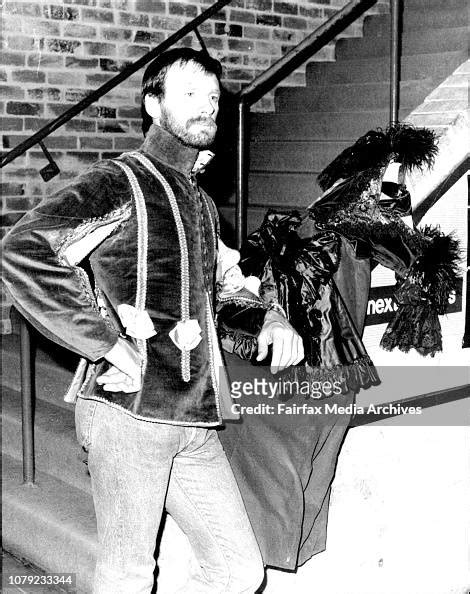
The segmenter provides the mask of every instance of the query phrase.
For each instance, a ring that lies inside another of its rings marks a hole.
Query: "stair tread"
[[[416,9],[422,9],[424,8],[428,10],[435,6],[441,7],[443,0],[406,0],[406,8],[416,7]],[[447,7],[464,8],[462,9],[468,8],[467,0],[445,0]]]
[[[10,456],[4,453],[2,461],[3,502],[29,512],[35,511],[40,522],[52,520],[57,524],[57,528],[67,533],[72,529],[80,538],[84,540],[93,548],[96,544],[96,525],[92,497],[80,490],[43,471],[36,472],[36,486],[30,487],[22,483],[22,463]]]
[[[329,111],[333,108],[338,111],[367,111],[372,107],[377,109],[388,104],[390,89],[389,83],[384,82],[366,82],[362,83],[351,83],[326,86],[318,85],[306,87],[280,87],[275,94],[275,101],[276,109],[280,112],[307,110],[314,112]],[[421,103],[434,88],[433,81],[428,79],[402,81],[400,87],[400,100],[402,108],[407,106],[412,107]]]
[[[266,173],[260,172],[254,172],[249,179],[249,185],[250,205],[260,207],[266,209],[266,204],[274,205],[279,209],[298,208],[302,209],[306,207],[316,198],[322,193],[316,182],[316,174],[310,172],[274,174],[271,172]]]
[[[63,402],[63,396],[72,379],[77,360],[76,356],[44,339],[40,341],[35,351],[36,387],[36,397],[67,408],[67,404]],[[13,334],[3,336],[2,343],[2,385],[17,391],[21,390],[20,360],[19,337]],[[50,348],[49,353],[45,348]]]
[[[451,7],[447,8],[443,7],[439,7],[429,8],[425,13],[417,7],[406,4],[402,21],[403,31],[405,33],[425,28],[428,29],[443,29],[459,27],[462,22],[462,16],[459,10]],[[376,28],[390,27],[391,18],[389,14],[376,15],[367,15],[364,21],[364,32],[365,36],[371,35]]]
[[[313,89],[309,87],[280,87],[279,91],[283,93],[288,93],[292,92],[297,93],[311,93],[316,91],[323,92],[327,89],[333,88],[333,92],[338,92],[342,90],[354,90],[369,89],[373,90],[374,88],[383,89],[388,89],[390,84],[389,81],[362,81],[360,82],[333,82],[325,84],[319,84],[317,83]],[[432,78],[428,77],[423,79],[407,79],[401,81],[401,86],[411,86],[427,84],[432,84],[433,82]]]
[[[419,62],[424,58],[429,57],[435,59],[444,56],[450,55],[461,56],[466,54],[463,48],[460,50],[450,50],[446,52],[425,52],[418,54],[404,56],[405,61],[415,61]],[[351,66],[350,62],[354,61],[360,63],[369,64],[384,63],[389,64],[389,56],[359,56],[346,61],[348,62],[347,67]],[[334,59],[333,61],[309,61],[307,64],[307,68],[328,68],[331,66],[339,65],[342,63]],[[365,39],[363,38],[354,38],[357,39]]]
[[[39,400],[35,412],[35,427],[44,430],[51,430],[57,433],[68,435],[74,428],[74,405],[67,403],[67,409],[44,400]],[[2,387],[2,414],[21,423],[21,397],[18,391],[8,387]]]
[[[293,140],[283,141],[261,140],[251,143],[250,150],[250,171],[270,171],[277,172],[294,171],[305,172],[320,171],[340,153],[351,144],[354,140],[349,141],[346,139],[341,141],[297,141]]]
[[[91,484],[84,462],[86,455],[82,450],[76,439],[73,405],[68,404],[69,410],[38,398],[35,405],[34,428],[35,466],[40,471],[44,471],[84,492],[91,493]],[[2,452],[18,460],[22,459],[21,397],[17,392],[4,387],[2,399]]]
[[[2,455],[2,482],[3,494],[2,517],[2,536],[4,548],[28,560],[42,570],[53,573],[72,573],[77,575],[77,591],[84,594],[91,591],[91,584],[97,548],[96,524],[92,497],[44,472],[38,472],[35,486],[22,485],[22,464],[8,455]]]
[[[389,117],[389,110],[381,109],[364,112],[338,112],[326,111],[318,113],[252,113],[250,122],[252,142],[257,142],[261,139],[285,140],[290,139],[298,141],[303,139],[314,140],[320,135],[323,140],[329,139],[341,141],[345,134],[355,139],[368,130],[379,125],[386,125]]]
[[[390,76],[390,61],[388,56],[380,57],[360,57],[353,60],[329,62],[309,62],[306,67],[306,85],[330,85],[345,83],[377,82],[382,81],[388,84]],[[441,81],[467,59],[465,51],[454,51],[402,56],[401,64],[401,81],[431,79],[436,84]]]
[[[466,41],[468,41],[468,27],[452,27],[454,28],[435,29],[427,36],[423,34],[419,35],[404,36],[402,42],[402,55],[410,55],[432,53],[443,51],[456,51],[461,50]],[[343,38],[338,41],[336,45],[336,55],[337,59],[347,61],[360,56],[369,56],[388,55],[390,48],[390,42],[388,37],[367,36],[369,37],[351,38]]]

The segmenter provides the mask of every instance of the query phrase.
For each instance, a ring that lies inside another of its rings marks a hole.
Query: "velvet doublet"
[[[88,254],[95,283],[112,313],[121,304],[134,305],[137,279],[137,220],[131,189],[125,174],[113,159],[97,163],[62,190],[44,201],[22,219],[5,240],[4,278],[15,304],[28,320],[49,338],[93,362],[99,362],[115,343],[122,328],[110,319],[116,316],[102,317],[92,282],[78,262],[70,262],[70,255],[80,242],[85,244],[93,235],[107,229],[105,239]],[[131,153],[125,153],[119,157],[135,174],[144,195],[148,219],[148,265],[146,307],[157,333],[147,341],[148,362],[142,391],[136,394],[108,393],[97,385],[89,386],[86,398],[105,400],[140,418],[180,424],[211,426],[221,422],[215,377],[214,360],[209,332],[211,318],[213,274],[216,261],[217,213],[211,199],[198,188],[192,173],[199,150],[184,146],[176,138],[157,126],[152,126],[139,152],[146,156],[168,182],[175,195],[186,239],[189,262],[189,318],[197,320],[202,330],[202,341],[190,353],[190,382],[182,379],[180,351],[167,334],[181,318],[180,296],[181,292],[180,245],[174,216],[162,185]]]

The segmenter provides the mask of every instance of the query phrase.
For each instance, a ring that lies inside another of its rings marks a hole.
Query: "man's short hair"
[[[141,103],[142,129],[145,136],[152,123],[152,119],[146,111],[144,102],[145,96],[149,94],[159,98],[163,97],[165,90],[166,75],[171,66],[177,63],[182,66],[188,63],[193,62],[199,65],[203,71],[209,74],[214,74],[220,82],[222,71],[222,67],[219,61],[213,58],[206,51],[198,51],[191,48],[176,48],[161,54],[149,64],[144,73],[142,81]]]

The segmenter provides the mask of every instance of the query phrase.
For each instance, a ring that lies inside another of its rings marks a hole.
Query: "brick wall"
[[[213,0],[57,0],[53,2],[6,0],[2,6],[2,50],[0,54],[0,111],[3,153],[8,151],[113,76],[126,65],[143,55],[210,5]],[[114,155],[137,146],[141,143],[139,100],[141,72],[133,76],[49,137],[44,142],[61,168],[61,174],[46,184],[37,172],[47,164],[41,151],[35,148],[2,169],[3,208],[1,226],[1,236],[30,208],[96,159]],[[269,0],[232,0],[231,4],[199,28],[211,54],[223,62],[225,86],[235,92],[264,70],[345,4],[346,0],[285,1]],[[304,81],[304,68],[291,75],[283,84],[302,85]],[[334,47],[332,43],[315,56],[316,60],[333,60]],[[273,95],[267,95],[253,109],[264,111],[272,109]],[[192,35],[181,40],[181,45],[199,47],[196,37]],[[361,31],[361,22],[351,26],[344,35],[358,35]]]

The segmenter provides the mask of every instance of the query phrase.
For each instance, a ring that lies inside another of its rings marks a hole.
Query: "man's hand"
[[[258,349],[257,362],[265,359],[268,353],[268,346],[272,343],[272,359],[270,369],[273,374],[299,362],[304,358],[304,351],[302,339],[285,317],[281,314],[273,310],[269,310],[266,314],[263,326],[258,337]]]
[[[103,386],[103,389],[112,392],[118,392],[133,393],[139,391],[142,386],[141,357],[135,347],[127,341],[119,337],[117,342],[105,356],[105,359],[111,363],[113,366],[97,378],[97,383]]]

